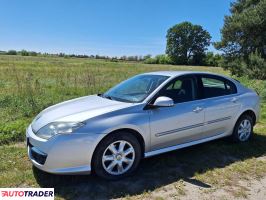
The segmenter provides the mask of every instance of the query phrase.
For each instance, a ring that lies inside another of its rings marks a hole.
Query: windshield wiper
[[[112,100],[114,99],[110,96],[105,94],[102,94],[101,97]]]
[[[111,100],[123,102],[130,103],[135,103],[129,100],[125,99],[123,99],[118,97],[114,97],[106,94],[100,94],[102,95],[98,95],[101,96],[103,98],[105,98]]]

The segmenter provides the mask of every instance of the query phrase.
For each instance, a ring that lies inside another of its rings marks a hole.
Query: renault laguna
[[[131,174],[138,166],[140,159],[224,137],[229,137],[236,142],[246,142],[252,137],[253,128],[259,117],[259,97],[256,92],[245,87],[237,81],[225,76],[204,72],[176,71],[164,71],[162,72],[154,72],[137,75],[121,83],[102,94],[87,96],[71,100],[49,107],[36,116],[27,129],[27,140],[28,156],[35,167],[47,172],[57,174],[88,174],[93,172],[99,176],[108,179],[117,179]]]

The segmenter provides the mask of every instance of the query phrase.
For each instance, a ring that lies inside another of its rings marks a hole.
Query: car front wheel
[[[137,167],[140,161],[141,157],[141,148],[139,143],[135,136],[131,134],[124,132],[119,132],[106,137],[97,147],[93,159],[93,169],[97,175],[103,178],[108,179],[118,179],[128,175],[132,173]]]

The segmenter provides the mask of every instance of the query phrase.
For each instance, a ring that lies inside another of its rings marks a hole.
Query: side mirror
[[[174,106],[174,104],[173,99],[169,98],[170,97],[160,96],[162,97],[158,97],[155,101],[153,105],[153,106],[158,107],[169,107]]]

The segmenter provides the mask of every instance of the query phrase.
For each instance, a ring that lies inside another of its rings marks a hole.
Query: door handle
[[[198,106],[194,109],[193,108],[193,112],[197,113],[203,110],[203,108]]]
[[[231,100],[231,102],[236,103],[237,102],[237,98],[235,97],[234,96]]]

